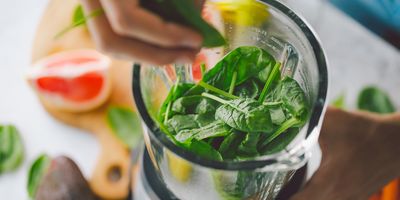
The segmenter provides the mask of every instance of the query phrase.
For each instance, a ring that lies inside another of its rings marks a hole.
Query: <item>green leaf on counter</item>
[[[373,112],[382,114],[395,112],[396,110],[387,93],[380,89],[374,86],[368,86],[363,89],[359,94],[357,103],[358,109]]]
[[[86,24],[88,20],[95,17],[100,15],[104,13],[105,12],[101,9],[98,9],[94,10],[90,13],[87,15],[85,15],[83,8],[80,4],[75,7],[73,15],[71,24],[59,32],[55,35],[55,39],[57,39],[73,29]]]
[[[108,123],[111,128],[116,136],[125,144],[130,148],[136,147],[142,139],[142,130],[140,118],[131,109],[119,107],[110,107],[107,113],[107,117]]]
[[[51,162],[52,159],[47,155],[46,154],[42,154],[34,161],[29,170],[28,177],[28,181],[27,186],[28,194],[30,198],[34,198],[41,182],[45,174],[50,166]]]
[[[332,101],[331,105],[335,107],[340,109],[344,109],[346,108],[345,101],[345,94],[343,93],[341,94],[337,97],[337,98]]]
[[[0,174],[4,172],[10,171],[14,170],[19,167],[23,160],[24,156],[24,149],[22,141],[18,131],[15,126],[11,125],[0,125]]]

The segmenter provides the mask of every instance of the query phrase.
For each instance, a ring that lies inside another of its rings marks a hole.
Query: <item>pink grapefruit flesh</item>
[[[59,109],[71,111],[87,111],[95,108],[103,104],[107,99],[110,93],[109,67],[111,62],[109,58],[93,50],[74,50],[55,54],[44,58],[35,63],[33,67],[29,72],[28,79],[30,83],[39,96],[48,104]]]

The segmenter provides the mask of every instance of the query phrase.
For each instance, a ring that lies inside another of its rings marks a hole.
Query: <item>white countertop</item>
[[[0,124],[10,123],[16,125],[20,131],[24,141],[26,152],[26,158],[22,166],[16,172],[0,175],[0,196],[9,200],[21,200],[28,199],[26,189],[27,170],[31,163],[40,153],[45,152],[52,156],[61,155],[67,155],[77,162],[85,176],[89,176],[95,164],[99,148],[95,138],[91,135],[58,122],[47,114],[41,106],[35,95],[24,80],[24,74],[30,63],[31,44],[33,39],[35,28],[48,0],[16,0],[10,1],[2,0],[0,8],[0,118]],[[330,98],[335,97],[343,91],[347,93],[347,102],[355,102],[356,94],[365,84],[375,84],[387,90],[395,100],[397,107],[400,108],[400,52],[362,27],[352,20],[327,4],[322,4],[317,0],[289,0],[295,9],[299,8],[305,16],[315,28],[320,37],[330,65]]]

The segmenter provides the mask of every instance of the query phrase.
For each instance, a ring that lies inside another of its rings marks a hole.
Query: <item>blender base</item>
[[[136,177],[136,186],[134,189],[131,200],[178,200],[179,198],[175,197],[171,191],[167,188],[162,180],[155,171],[156,170],[153,165],[146,148],[145,147],[143,153],[141,157],[140,169]],[[304,182],[307,173],[307,164],[301,168],[294,174],[292,179],[281,191],[278,195],[276,199],[279,200],[285,200],[289,199],[292,195],[298,191]]]

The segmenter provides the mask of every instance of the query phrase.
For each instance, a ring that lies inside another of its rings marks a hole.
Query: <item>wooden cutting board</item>
[[[53,117],[69,125],[82,129],[95,135],[101,145],[101,151],[93,173],[89,181],[91,187],[96,194],[105,199],[120,199],[127,196],[129,189],[129,175],[128,171],[130,159],[130,152],[112,133],[106,122],[106,111],[109,105],[129,107],[133,108],[133,100],[131,88],[131,82],[132,64],[128,62],[113,60],[111,68],[112,90],[110,97],[105,104],[94,110],[82,113],[71,113],[59,110],[41,100],[44,107]],[[71,23],[73,11],[78,4],[78,0],[50,0],[39,24],[33,44],[32,55],[32,62],[50,54],[66,50],[85,48],[95,48],[87,28],[82,26],[67,33],[58,39],[53,39],[56,34]]]

